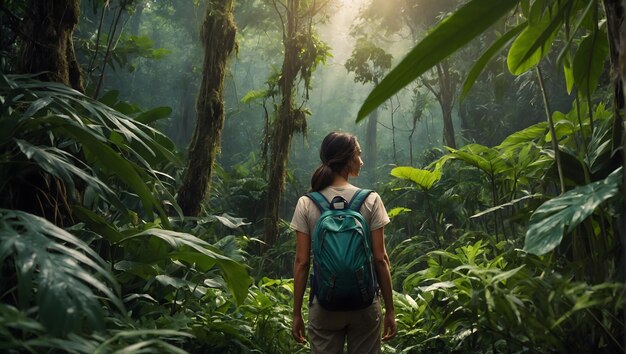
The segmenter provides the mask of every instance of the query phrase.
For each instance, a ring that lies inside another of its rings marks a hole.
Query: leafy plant
[[[173,200],[162,179],[167,181],[168,177],[154,170],[150,164],[156,161],[168,161],[178,164],[178,158],[173,154],[171,141],[159,132],[73,90],[61,84],[40,82],[29,76],[2,76],[0,83],[0,95],[4,98],[0,107],[0,122],[7,127],[0,139],[0,151],[4,157],[2,165],[12,164],[13,168],[3,170],[2,193],[5,197],[1,205],[12,207],[17,200],[36,205],[25,205],[30,210],[49,215],[46,209],[65,205],[66,213],[70,215],[68,202],[84,202],[90,205],[96,201],[94,194],[116,208],[121,215],[127,214],[121,195],[128,199],[140,202],[144,213],[149,216],[156,210],[164,223],[168,223],[164,208],[154,195],[157,190],[165,200]],[[39,196],[15,197],[26,190],[38,190],[38,186],[28,185],[30,181],[43,173],[58,177],[60,196],[53,197],[54,190],[41,190]],[[95,179],[117,183],[129,189],[129,194],[112,193]],[[74,178],[80,178],[85,184],[84,188],[75,188]],[[29,159],[39,160],[42,164],[30,164]],[[66,200],[65,191],[74,199]],[[39,208],[34,200],[39,199]]]
[[[535,210],[530,219],[524,249],[533,254],[542,255],[552,250],[561,243],[563,236],[570,233],[587,218],[604,202],[618,194],[618,188],[622,181],[622,169],[620,168],[609,175],[606,179],[575,188],[563,194],[548,201]]]
[[[485,241],[470,243],[471,238],[466,238],[462,246],[454,245],[445,250],[433,251],[418,258],[424,269],[406,278],[404,285],[405,295],[396,295],[395,302],[398,311],[399,335],[394,344],[395,348],[401,352],[458,352],[477,353],[489,350],[520,352],[566,352],[572,350],[585,350],[591,352],[609,352],[622,349],[616,334],[623,329],[623,325],[613,319],[613,313],[624,306],[623,296],[618,294],[622,287],[620,283],[608,283],[593,285],[573,281],[556,273],[543,273],[547,264],[534,256],[515,250],[505,243],[500,243],[494,253]]]
[[[4,285],[15,283],[17,288],[17,305],[23,310],[34,310],[43,326],[53,334],[62,335],[71,332],[83,332],[83,322],[91,329],[104,329],[102,306],[93,291],[101,292],[114,308],[123,313],[125,308],[120,298],[120,289],[107,264],[85,243],[71,234],[59,228],[42,218],[16,210],[0,209],[0,263],[3,269],[14,269],[15,280],[3,280]],[[10,294],[13,289],[3,289]],[[33,285],[36,290],[33,300]]]

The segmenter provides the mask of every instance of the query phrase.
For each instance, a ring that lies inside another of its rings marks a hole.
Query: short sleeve
[[[296,231],[299,231],[310,235],[307,206],[308,205],[307,201],[308,197],[304,196],[299,198],[290,224],[290,227]]]
[[[381,198],[377,193],[372,193],[368,199],[373,197],[374,199],[371,211],[371,219],[369,225],[371,230],[375,230],[385,226],[391,221],[386,211],[385,207]]]

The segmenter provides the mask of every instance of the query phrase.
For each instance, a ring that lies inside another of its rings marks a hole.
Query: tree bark
[[[442,110],[443,124],[443,134],[446,145],[456,150],[457,146],[455,139],[455,135],[452,116],[455,95],[456,81],[451,75],[449,68],[449,63],[445,60],[436,65],[439,84],[439,101]]]
[[[368,175],[368,179],[373,185],[376,181],[376,168],[378,165],[377,152],[378,148],[377,139],[378,115],[378,109],[374,109],[368,119],[366,135],[365,139],[364,156],[366,162],[364,164],[366,168]]]
[[[603,0],[607,21],[607,30],[610,56],[611,74],[613,76],[614,88],[614,115],[613,138],[613,151],[620,151],[620,146],[621,148],[623,179],[621,189],[623,203],[621,208],[626,209],[626,124],[624,111],[626,104],[626,93],[624,89],[624,82],[626,82],[626,9],[623,1],[617,0]],[[621,247],[621,261],[617,264],[623,264],[626,259],[626,218],[622,213],[619,218],[620,223],[618,239]],[[626,348],[626,333],[624,333],[621,339],[624,348]],[[626,307],[622,312],[622,319],[626,317]],[[620,270],[624,274],[625,269]]]
[[[207,196],[210,186],[210,180],[213,166],[220,144],[224,118],[223,87],[225,71],[228,58],[235,48],[235,42],[236,28],[233,17],[233,0],[208,0],[201,36],[205,52],[202,81],[196,105],[197,115],[197,122],[192,141],[188,150],[188,163],[177,198],[184,215],[191,216],[199,216],[202,204]]]
[[[139,36],[140,32],[140,27],[143,11],[145,8],[145,2],[142,0],[137,2],[135,6],[135,10],[130,20],[130,33],[135,36]]]
[[[279,82],[280,92],[282,96],[277,118],[273,126],[270,147],[269,175],[266,202],[264,229],[264,235],[265,247],[272,247],[276,242],[279,231],[279,207],[284,189],[285,179],[290,143],[297,127],[295,123],[294,94],[295,81],[298,74],[298,57],[299,49],[297,36],[298,32],[298,14],[299,0],[289,0],[287,11],[287,27],[283,39],[285,49],[284,54],[281,78]]]
[[[40,79],[47,81],[61,82],[79,91],[84,92],[80,67],[77,62],[73,44],[73,31],[78,22],[80,7],[80,0],[30,0],[28,16],[24,19],[24,29],[25,37],[20,48],[20,59],[18,63],[18,71],[22,73],[41,73]]]

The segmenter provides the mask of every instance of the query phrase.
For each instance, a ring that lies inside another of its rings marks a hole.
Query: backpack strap
[[[351,200],[349,204],[349,208],[357,212],[360,212],[361,207],[365,201],[369,194],[373,192],[372,190],[364,189],[358,189],[355,193]]]
[[[330,204],[326,198],[319,192],[310,192],[305,194],[308,198],[310,198],[320,211],[320,213],[322,213],[327,210],[330,209]]]

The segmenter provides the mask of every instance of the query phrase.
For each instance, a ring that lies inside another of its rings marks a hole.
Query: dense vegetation
[[[624,79],[626,75],[626,34],[622,29],[626,8],[617,0],[415,0],[317,1],[301,0],[205,0],[185,1],[127,0],[9,0],[0,3],[0,350],[7,353],[281,353],[308,352],[291,338],[293,235],[287,226],[296,198],[307,190],[309,175],[317,163],[316,145],[329,130],[355,131],[362,139],[366,172],[354,183],[379,190],[393,221],[385,230],[391,262],[399,335],[384,345],[385,353],[617,353],[626,351],[624,292],[626,220],[624,216]]]

